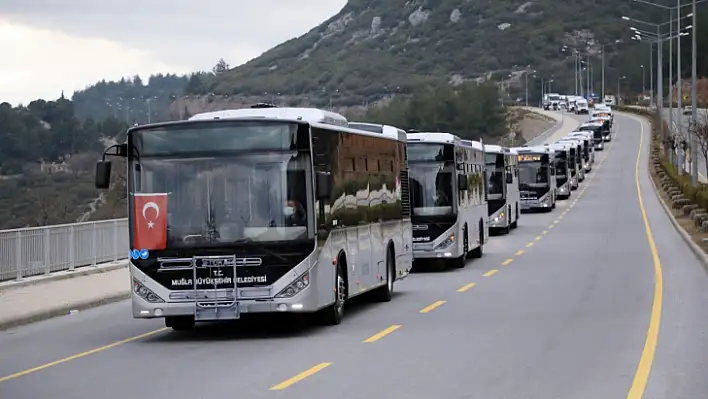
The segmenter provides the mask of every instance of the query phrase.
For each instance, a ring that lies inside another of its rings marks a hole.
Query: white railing
[[[79,267],[126,259],[129,251],[127,218],[100,221],[7,230],[0,230],[0,281],[12,280],[69,270]]]

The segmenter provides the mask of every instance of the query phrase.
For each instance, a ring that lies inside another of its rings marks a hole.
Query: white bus
[[[547,146],[535,146],[533,147],[522,147],[516,148],[518,153],[519,171],[519,181],[521,192],[521,204],[522,210],[540,210],[549,212],[556,208],[557,194],[557,190],[555,166],[554,150]]]
[[[555,144],[568,144],[572,147],[573,151],[571,151],[572,154],[577,166],[577,180],[579,183],[584,181],[586,176],[584,153],[584,140],[581,138],[565,138],[556,141]]]
[[[419,261],[436,259],[450,261],[454,267],[463,268],[468,257],[480,258],[483,254],[483,246],[489,237],[488,230],[487,205],[484,172],[484,151],[481,143],[475,142],[464,144],[457,136],[447,133],[424,133],[412,131],[407,134],[407,139],[413,230],[414,260]]]
[[[516,150],[496,145],[484,145],[487,183],[489,225],[490,231],[504,234],[508,234],[511,229],[518,227],[518,221],[521,211],[520,205],[519,168]],[[462,143],[468,143],[464,139]]]
[[[127,144],[114,145],[107,150],[96,171],[96,187],[108,188],[111,166],[104,156],[111,155],[127,158],[131,260],[132,305],[134,318],[164,318],[167,326],[177,330],[193,329],[195,322],[237,319],[248,313],[310,313],[326,324],[339,324],[343,318],[345,301],[369,291],[380,301],[390,301],[395,281],[406,278],[412,266],[412,241],[406,159],[406,134],[400,130],[384,128],[379,133],[348,128],[348,122],[342,115],[311,108],[281,108],[260,104],[251,108],[202,113],[183,121],[150,124],[129,128]]]
[[[557,199],[563,200],[571,197],[573,187],[577,188],[578,184],[577,179],[577,175],[573,177],[573,172],[575,164],[571,163],[570,154],[571,150],[570,145],[562,144],[545,145],[554,151],[554,170],[556,185]]]

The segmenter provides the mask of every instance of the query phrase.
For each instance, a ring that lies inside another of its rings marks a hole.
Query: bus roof
[[[516,150],[518,154],[531,153],[546,153],[551,154],[554,152],[553,149],[548,146],[533,146],[529,147],[517,147],[513,149]]]
[[[348,125],[351,128],[365,131],[373,133],[379,133],[391,138],[401,141],[407,141],[407,137],[406,132],[402,129],[393,126],[387,125],[363,122],[349,122]]]
[[[418,132],[414,133],[407,133],[407,139],[408,143],[413,142],[438,143],[439,144],[455,144],[460,145],[461,141],[459,137],[455,135],[449,133],[437,132]]]
[[[479,150],[484,152],[485,151],[485,147],[482,142],[470,140],[461,140],[462,144],[466,146],[470,147],[474,149]]]
[[[508,147],[504,147],[497,145],[487,144],[489,145],[484,145],[484,150],[485,152],[501,154],[504,153],[510,153],[510,149]],[[471,143],[471,141],[467,140],[463,140],[464,143],[467,144],[467,142]]]
[[[247,119],[256,120],[260,119],[273,120],[279,120],[300,123],[307,123],[314,127],[325,129],[332,129],[336,127],[336,130],[376,137],[382,137],[386,138],[404,142],[406,141],[405,135],[394,134],[387,128],[377,133],[370,130],[364,130],[349,126],[349,123],[345,117],[336,113],[324,110],[313,108],[285,107],[280,107],[263,104],[257,104],[249,108],[231,109],[201,113],[194,115],[187,120],[191,122],[200,121],[234,119]]]
[[[189,120],[224,119],[249,118],[257,118],[280,119],[332,125],[343,127],[348,127],[348,120],[342,115],[329,111],[312,108],[284,107],[267,106],[259,104],[249,108],[231,109],[201,113],[195,115],[189,118]]]

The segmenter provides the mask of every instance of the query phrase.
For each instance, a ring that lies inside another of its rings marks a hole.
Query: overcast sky
[[[102,79],[113,80],[138,74],[144,77],[157,72],[185,73],[196,70],[208,70],[222,57],[233,66],[241,64],[282,42],[302,34],[337,13],[345,5],[346,0],[68,0],[0,0],[0,102],[25,103],[37,98],[56,99],[64,89],[66,95]]]

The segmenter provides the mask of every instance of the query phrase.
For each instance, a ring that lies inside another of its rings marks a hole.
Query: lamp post
[[[662,42],[668,40],[674,40],[676,37],[685,36],[689,34],[688,32],[680,32],[674,35],[660,34],[656,34],[648,31],[640,30],[634,27],[629,27],[636,35],[631,39],[641,41],[646,38],[651,43],[656,42],[658,45],[658,62],[659,68],[658,79],[659,93],[657,102],[659,106],[663,105],[663,99],[662,78],[663,80],[662,71],[662,59],[661,54]],[[664,135],[663,124],[660,124],[662,143],[666,139]],[[681,165],[677,156],[676,163],[678,169]]]
[[[696,42],[695,34],[696,18],[696,5],[704,2],[708,0],[694,0],[689,4],[681,4],[681,0],[677,0],[676,7],[670,7],[645,0],[632,0],[635,1],[671,11],[672,10],[677,10],[677,22],[678,28],[675,32],[680,32],[680,27],[681,11],[682,7],[692,6],[692,12],[684,17],[692,17],[692,24],[686,28],[692,28],[693,37],[692,40],[692,95],[697,90],[695,86],[698,83],[694,80],[693,65],[696,55],[694,43]],[[678,78],[677,81],[678,85],[677,92],[677,114],[679,129],[683,129],[682,122],[682,113],[681,108],[682,104],[681,65],[681,36],[685,36],[680,33],[676,35],[678,40],[677,44],[678,48],[677,59]],[[689,133],[690,137],[692,162],[691,169],[692,177],[692,181],[695,187],[698,180],[696,158],[694,155],[697,154],[696,144],[695,130]],[[695,126],[696,102],[692,98],[692,125]],[[670,116],[673,114],[673,102],[671,102]],[[678,173],[682,173],[683,168],[681,166]]]
[[[621,77],[617,79],[617,98],[618,104],[619,106],[621,99],[620,101],[621,96],[620,93],[621,85],[621,81],[627,78],[625,77],[627,76],[621,76]]]
[[[697,11],[696,8],[698,1],[694,0],[692,2],[692,10],[691,14],[692,18],[692,73],[691,80],[692,84],[691,91],[691,105],[692,109],[691,120],[691,125],[693,128],[693,134],[690,135],[691,139],[691,154],[692,162],[691,167],[692,183],[694,187],[698,186],[698,150],[696,141],[697,141],[697,106],[697,48],[696,27],[697,23],[696,16]]]

